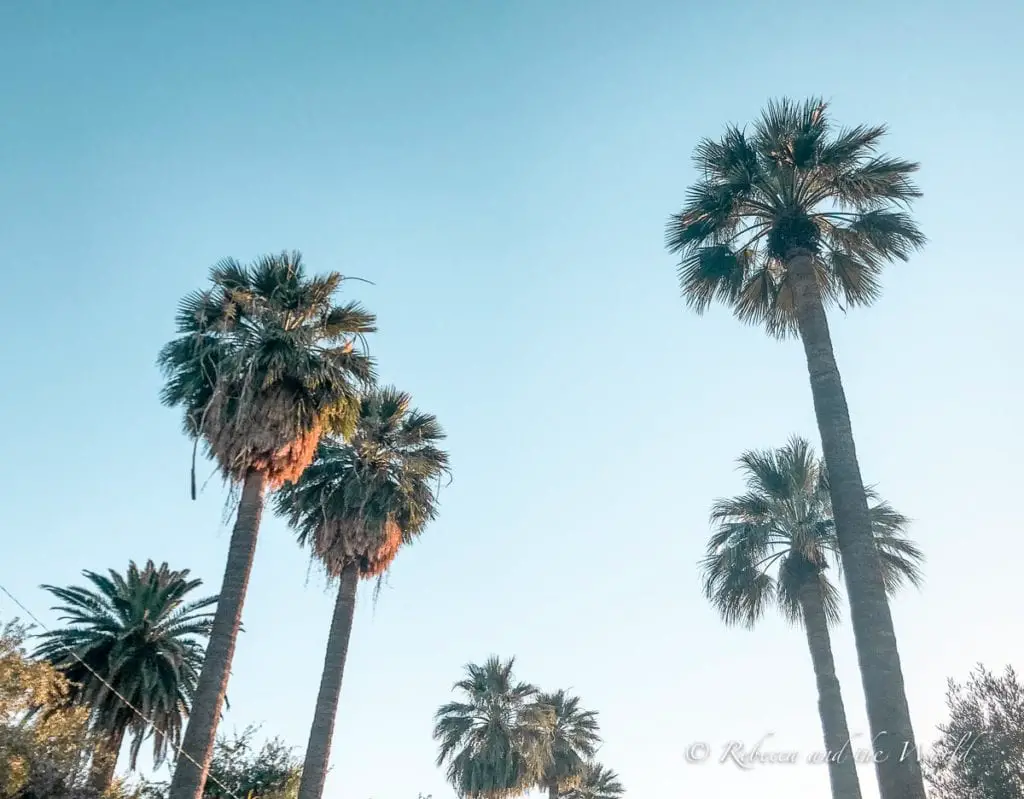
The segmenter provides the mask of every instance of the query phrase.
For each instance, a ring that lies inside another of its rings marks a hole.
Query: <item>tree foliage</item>
[[[502,799],[540,787],[550,796],[571,799],[617,799],[624,792],[616,774],[592,760],[601,741],[596,713],[582,708],[579,699],[563,690],[542,694],[535,686],[516,680],[513,674],[514,658],[505,661],[493,656],[482,665],[468,664],[465,677],[452,687],[462,698],[438,709],[434,734],[439,743],[438,766],[447,764],[447,778],[460,796],[475,799]]]
[[[682,257],[678,278],[686,300],[699,313],[716,301],[729,305],[740,320],[765,326],[771,334],[781,337],[796,333],[795,305],[787,263],[795,253],[806,253],[812,256],[818,288],[825,306],[843,301],[848,305],[869,305],[880,293],[880,276],[886,262],[905,259],[926,240],[904,208],[921,195],[911,178],[918,164],[877,153],[885,126],[860,126],[836,130],[829,118],[827,104],[818,98],[799,103],[784,99],[770,103],[750,130],[731,125],[719,140],[705,139],[695,148],[694,161],[700,179],[688,189],[685,205],[667,224],[666,247]]]
[[[210,289],[191,293],[182,300],[177,317],[178,336],[164,347],[157,360],[167,379],[161,396],[165,405],[183,408],[185,433],[197,441],[201,439],[226,476],[240,482],[249,469],[264,473],[272,488],[297,478],[311,461],[323,430],[349,414],[360,390],[375,380],[371,359],[355,347],[357,338],[375,330],[375,317],[355,302],[335,306],[333,299],[344,278],[338,273],[311,277],[306,274],[300,252],[261,257],[248,266],[229,258],[212,267]]]
[[[547,761],[552,719],[550,710],[536,703],[538,691],[534,686],[516,679],[513,672],[514,658],[504,661],[494,655],[482,665],[467,664],[465,677],[452,687],[461,696],[460,700],[445,704],[437,711],[434,737],[439,743],[438,766],[447,765],[447,777],[460,796],[472,799],[500,799],[522,793],[539,784]]]
[[[745,452],[738,461],[748,488],[742,495],[715,501],[710,518],[715,527],[701,565],[704,577],[704,593],[726,623],[752,627],[772,604],[778,607],[787,620],[798,624],[802,617],[800,591],[808,581],[818,581],[827,616],[832,622],[839,618],[839,589],[827,576],[827,570],[841,566],[825,466],[807,440],[794,435],[786,446],[772,450]],[[869,489],[872,529],[883,569],[883,579],[890,594],[905,582],[920,584],[922,553],[905,534],[910,521]]]
[[[258,747],[255,740],[260,728],[251,726],[231,736],[218,736],[215,746],[208,777],[203,794],[204,799],[296,799],[301,773],[301,764],[290,749],[278,738],[271,738]],[[168,786],[155,784],[147,787],[145,799],[166,799]]]
[[[356,564],[361,578],[379,576],[391,565],[400,547],[411,543],[437,515],[437,483],[449,470],[449,455],[438,446],[446,436],[436,417],[413,408],[410,395],[389,386],[367,392],[361,399],[351,438],[346,442],[332,436],[321,442],[313,462],[295,483],[284,486],[276,496],[277,509],[297,532],[300,544],[309,547],[330,575],[338,576],[348,563]]]
[[[87,709],[96,735],[112,737],[119,742],[125,731],[131,731],[130,764],[133,770],[143,741],[152,736],[154,763],[161,764],[169,747],[179,747],[183,725],[191,706],[213,614],[210,610],[217,597],[190,598],[203,581],[189,578],[189,570],[175,571],[164,562],[159,568],[151,560],[141,569],[132,561],[124,574],[111,569],[107,575],[84,571],[91,588],[42,586],[64,604],[55,608],[66,626],[43,633],[36,653],[56,666],[71,684],[68,700]]]
[[[964,684],[950,680],[947,693],[948,721],[939,727],[941,736],[924,759],[926,780],[932,785],[935,799],[1024,799],[1024,688],[1013,668],[1008,666],[1000,677],[979,665]]]
[[[595,761],[590,761],[586,765],[580,782],[573,788],[560,794],[561,799],[619,799],[624,795],[625,790],[617,773]]]
[[[540,781],[540,786],[557,795],[579,786],[587,770],[588,760],[593,757],[600,742],[599,729],[596,712],[582,708],[578,697],[569,694],[562,689],[552,693],[542,693],[537,696],[536,703],[542,710],[550,713],[551,726],[547,760]]]
[[[67,680],[50,664],[30,658],[23,647],[29,628],[16,622],[9,622],[0,629],[0,795],[6,799],[98,799],[99,794],[88,787],[88,763],[94,745],[89,729],[88,710],[70,705],[66,701],[72,689]]]

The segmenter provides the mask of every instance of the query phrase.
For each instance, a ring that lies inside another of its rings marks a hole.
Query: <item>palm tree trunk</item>
[[[811,582],[804,588],[800,597],[805,630],[813,664],[819,696],[819,711],[828,761],[829,775],[833,799],[861,799],[861,795],[849,730],[839,683],[835,670],[827,618],[820,586],[815,582]]]
[[[871,528],[868,504],[856,454],[849,412],[833,350],[827,319],[809,253],[799,250],[787,261],[800,335],[804,346],[824,459],[828,470],[835,523],[849,600],[852,622],[871,732],[881,799],[925,799],[924,785],[916,748],[892,618],[882,578]]]
[[[335,723],[348,647],[353,623],[358,581],[358,569],[356,563],[350,563],[342,570],[339,588],[331,624],[319,691],[307,746],[297,799],[321,799],[327,772]]]
[[[189,719],[169,792],[169,799],[201,799],[212,756],[217,726],[220,719],[242,615],[243,606],[253,563],[264,501],[265,477],[262,472],[249,471],[245,478],[235,524],[232,532],[222,585]]]
[[[108,737],[101,740],[97,745],[92,758],[88,780],[89,786],[98,793],[102,794],[109,789],[113,781],[117,763],[124,739],[126,727],[120,724]]]

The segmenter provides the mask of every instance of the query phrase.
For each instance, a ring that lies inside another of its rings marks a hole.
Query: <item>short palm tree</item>
[[[705,594],[727,623],[752,627],[772,605],[777,607],[789,621],[804,626],[819,693],[819,710],[827,752],[837,755],[828,760],[833,799],[861,799],[855,761],[849,749],[850,735],[831,648],[829,626],[840,618],[838,589],[828,576],[828,569],[841,566],[826,469],[806,440],[794,436],[786,446],[772,451],[746,451],[738,461],[747,481],[747,493],[715,502],[710,516],[715,527],[703,566]],[[905,582],[920,584],[921,551],[904,536],[909,521],[885,502],[879,500],[869,508],[874,542],[879,554],[880,575],[887,592],[892,593]],[[868,489],[869,498],[878,500],[873,490]]]
[[[577,786],[559,795],[561,799],[620,799],[626,792],[617,774],[611,770],[594,761],[590,761],[586,765],[581,781]]]
[[[312,460],[323,431],[351,410],[360,392],[374,380],[372,361],[354,345],[364,334],[375,330],[375,318],[356,303],[335,306],[333,299],[344,278],[336,272],[320,277],[307,276],[299,252],[262,257],[248,266],[228,258],[211,269],[211,288],[184,297],[177,318],[178,337],[164,347],[158,360],[167,378],[162,397],[165,404],[183,408],[185,432],[197,442],[201,440],[227,480],[242,487],[236,522],[232,532],[217,611],[193,707],[171,785],[169,799],[200,799],[206,778],[240,624],[266,492],[298,478]]]
[[[552,715],[552,725],[549,746],[549,755],[539,785],[548,792],[549,799],[556,799],[564,793],[578,786],[584,776],[589,759],[593,757],[600,742],[599,729],[596,712],[582,709],[578,697],[567,694],[563,689],[553,693],[540,693],[535,702],[545,708],[549,708]]]
[[[390,566],[401,547],[416,539],[437,515],[436,489],[439,479],[448,472],[448,454],[437,445],[446,437],[436,418],[412,408],[410,395],[389,387],[371,391],[361,401],[353,435],[348,443],[328,438],[321,443],[314,461],[297,482],[282,489],[277,496],[277,508],[299,534],[300,543],[309,545],[315,557],[339,584],[316,707],[308,741],[298,799],[320,799],[323,793],[343,675],[352,628],[358,580],[381,576]]]
[[[158,765],[164,760],[169,745],[173,750],[180,744],[182,727],[192,704],[203,656],[203,645],[210,631],[216,597],[190,598],[202,580],[189,578],[189,570],[174,571],[164,562],[158,569],[151,560],[140,570],[133,561],[123,575],[111,569],[107,576],[89,571],[83,572],[92,588],[42,586],[64,604],[54,608],[66,626],[42,634],[37,655],[49,661],[62,672],[72,686],[68,701],[89,709],[91,730],[100,743],[93,756],[90,783],[99,792],[109,789],[125,735],[131,733],[130,763],[133,770],[144,739],[152,736],[154,760]]]
[[[461,694],[461,699],[444,705],[437,711],[434,737],[439,743],[438,767],[447,764],[447,778],[460,797],[468,799],[502,799],[522,793],[541,783],[550,752],[551,729],[553,721],[550,707],[536,703],[538,690],[532,685],[516,680],[513,673],[514,658],[505,661],[493,656],[482,665],[472,664],[466,665],[466,676],[454,684],[453,689]]]
[[[877,154],[884,126],[864,126],[835,130],[824,103],[816,99],[800,104],[785,100],[771,103],[750,131],[730,126],[720,140],[704,139],[695,150],[698,181],[690,188],[683,208],[668,223],[666,247],[682,256],[679,277],[684,297],[700,313],[717,300],[731,307],[741,321],[763,325],[777,338],[798,335],[803,342],[824,457],[831,476],[831,492],[871,730],[888,757],[876,759],[882,799],[925,799],[923,780],[917,759],[898,756],[905,742],[913,744],[914,738],[893,625],[872,536],[868,502],[856,454],[850,416],[831,341],[825,309],[843,302],[848,306],[868,305],[880,295],[880,277],[886,263],[907,258],[926,241],[906,209],[921,194],[911,180],[918,164]]]

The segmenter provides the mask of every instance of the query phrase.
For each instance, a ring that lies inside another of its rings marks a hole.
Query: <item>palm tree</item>
[[[747,493],[715,502],[710,516],[715,528],[703,564],[705,594],[727,623],[752,627],[772,604],[790,621],[804,626],[818,687],[820,717],[827,751],[832,794],[835,799],[861,799],[856,766],[849,748],[850,735],[831,648],[829,626],[840,618],[838,587],[828,579],[828,568],[841,566],[826,469],[806,440],[794,436],[786,446],[772,451],[746,451],[738,461],[747,481]],[[869,508],[874,542],[880,557],[881,577],[887,593],[892,593],[905,582],[920,585],[922,554],[904,535],[909,521],[885,502],[879,501]],[[874,490],[867,489],[869,498],[878,500]]]
[[[560,794],[560,799],[619,799],[624,795],[625,790],[615,772],[606,768],[599,763],[592,761],[586,764],[582,779],[578,786]]]
[[[110,786],[125,734],[131,732],[130,767],[134,770],[143,741],[151,735],[156,766],[165,759],[168,747],[178,748],[182,727],[191,707],[203,657],[203,642],[209,636],[216,597],[188,598],[203,582],[189,577],[189,570],[172,571],[166,562],[158,568],[149,560],[141,571],[132,561],[124,575],[110,569],[108,577],[88,570],[83,573],[93,588],[42,586],[64,604],[55,608],[67,626],[41,634],[37,655],[52,663],[70,683],[69,703],[89,708],[91,730],[100,743],[93,756],[89,783],[100,793]]]
[[[176,319],[179,336],[164,347],[158,360],[167,378],[162,397],[164,404],[183,408],[185,432],[197,443],[201,440],[227,480],[242,487],[236,521],[233,528],[218,606],[191,716],[171,784],[169,799],[200,799],[208,771],[242,614],[266,492],[298,478],[313,458],[323,430],[350,411],[360,389],[373,383],[373,362],[354,345],[362,335],[375,330],[375,318],[356,303],[335,306],[332,299],[344,279],[337,272],[321,277],[306,276],[299,252],[262,257],[247,267],[229,258],[211,269],[212,288],[185,296]]]
[[[549,799],[556,799],[565,792],[578,786],[581,782],[589,759],[593,757],[600,742],[598,731],[597,714],[593,711],[583,710],[580,706],[578,697],[568,695],[563,689],[553,693],[542,693],[537,696],[536,703],[545,708],[550,708],[553,720],[549,745],[549,757],[538,785],[548,792]]]
[[[533,685],[515,680],[513,673],[514,658],[504,661],[493,655],[482,665],[470,664],[466,666],[466,676],[454,684],[453,690],[462,693],[462,700],[445,704],[437,711],[434,737],[439,743],[438,767],[447,763],[447,778],[460,796],[469,799],[501,799],[523,793],[541,782],[550,753],[551,728],[553,721],[551,708],[536,702],[538,691]]]
[[[313,463],[297,482],[279,491],[276,506],[298,533],[300,543],[310,545],[314,556],[339,583],[315,713],[310,732],[299,791],[299,799],[320,799],[323,793],[343,675],[353,621],[358,580],[381,576],[390,566],[401,546],[411,543],[437,515],[436,483],[448,470],[448,454],[437,446],[446,437],[436,418],[412,408],[410,395],[389,387],[372,391],[361,400],[354,432],[349,443],[325,438]]]
[[[845,300],[846,306],[867,305],[880,295],[880,275],[887,262],[906,259],[926,240],[905,210],[920,193],[910,178],[919,165],[875,153],[886,127],[862,126],[834,131],[824,103],[815,99],[801,104],[784,100],[770,103],[750,132],[731,125],[720,140],[703,139],[694,152],[699,178],[689,190],[684,208],[668,222],[666,247],[682,256],[678,279],[689,306],[702,313],[715,300],[728,304],[741,321],[764,325],[776,338],[798,335],[803,342],[823,452],[831,478],[831,493],[871,731],[886,756],[876,759],[882,799],[925,799],[921,768],[916,759],[898,756],[914,739],[891,615],[873,541],[868,503],[856,454],[849,412],[830,338],[826,309]]]

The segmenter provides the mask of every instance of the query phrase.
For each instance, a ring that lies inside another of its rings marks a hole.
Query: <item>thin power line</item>
[[[156,724],[123,696],[73,650],[58,639],[56,639],[61,647],[69,653],[80,664],[95,677],[115,696],[140,718],[148,727],[157,732],[161,732]],[[49,628],[0,582],[0,590],[5,594],[44,631],[49,632]],[[179,746],[175,746],[165,735],[165,739],[175,751],[177,755],[183,757],[202,772],[202,766],[189,755]],[[226,792],[231,799],[242,799],[215,777],[208,773],[207,778]]]

